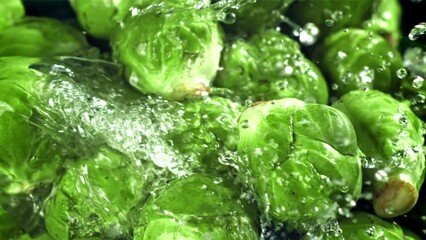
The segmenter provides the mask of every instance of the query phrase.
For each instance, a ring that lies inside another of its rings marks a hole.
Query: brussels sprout
[[[25,12],[25,10],[21,0],[2,0],[2,4],[0,6],[0,32],[6,27],[12,25],[22,17],[24,16]]]
[[[69,164],[67,171],[62,177],[57,187],[56,192],[53,197],[48,203],[45,212],[45,222],[49,233],[56,239],[68,239],[97,237],[110,239],[123,238],[129,238],[131,229],[130,230],[129,213],[130,209],[145,197],[147,192],[147,184],[150,179],[149,169],[147,165],[135,162],[118,152],[103,147],[95,156],[84,159]]]
[[[336,217],[338,208],[345,209],[350,208],[361,193],[361,163],[354,129],[348,118],[341,112],[325,105],[306,103],[296,99],[289,98],[281,100],[262,102],[244,111],[239,120],[239,137],[238,149],[243,158],[238,162],[244,181],[253,187],[257,199],[262,210],[268,219],[277,222],[284,222],[289,229],[296,229],[302,231],[315,229]]]
[[[326,104],[328,101],[328,92],[327,85],[322,75],[315,65],[305,58],[301,52],[298,43],[276,31],[268,31],[253,37],[248,41],[239,39],[226,45],[221,60],[221,65],[224,69],[219,71],[215,82],[216,86],[228,88],[236,92],[243,100],[249,98],[254,101],[279,99],[287,97],[297,98],[308,102],[321,103]]]
[[[404,70],[401,57],[397,50],[393,48],[381,37],[373,32],[359,29],[349,29],[332,34],[324,40],[322,45],[318,46],[317,52],[315,58],[325,76],[329,81],[332,89],[332,94],[340,96],[352,90],[361,90],[376,89],[388,93],[392,93],[398,90],[402,79],[406,77],[401,71]]]
[[[205,95],[209,90],[209,84],[213,79],[219,67],[220,53],[222,46],[222,34],[218,25],[210,11],[204,10],[180,11],[164,14],[143,14],[130,18],[116,36],[112,45],[116,59],[126,66],[126,74],[131,85],[144,93],[153,93],[174,100],[179,100],[187,97]]]
[[[103,0],[71,0],[70,2],[77,15],[78,20],[82,26],[87,32],[95,37],[103,39],[110,39],[115,33],[119,27],[119,25],[127,15],[142,11],[145,9],[159,8],[159,12],[166,12],[175,8],[181,8],[200,7],[208,5],[211,1],[207,0],[187,0],[183,1],[163,0]]]
[[[423,136],[422,123],[406,105],[379,91],[372,90],[367,92],[361,91],[354,91],[347,94],[332,106],[342,111],[350,118],[355,128],[360,149],[367,157],[363,167],[364,182],[372,187],[373,197],[373,205],[376,215],[385,218],[395,217],[407,213],[416,203],[420,187],[424,179],[425,163],[425,158],[422,146],[424,142]]]
[[[373,11],[371,17],[367,21],[363,23],[363,28],[369,30],[373,31],[381,35],[394,47],[398,46],[400,39],[401,34],[400,29],[401,16],[402,12],[401,5],[398,0],[375,0],[372,7]]]
[[[3,30],[0,34],[0,56],[16,56],[39,57],[44,57],[64,55],[81,55],[84,49],[88,48],[88,44],[83,34],[71,26],[57,20],[45,18],[40,18],[30,17],[32,18],[27,18],[14,25]]]
[[[235,8],[236,10],[232,12],[230,8],[228,15],[229,14],[235,14],[235,22],[232,24],[226,26],[228,30],[237,33],[257,33],[269,28],[277,27],[280,22],[282,15],[285,10],[294,0],[258,0],[256,1],[247,1],[236,4]]]
[[[188,177],[174,180],[158,193],[152,196],[147,201],[141,208],[136,218],[134,225],[134,239],[138,240],[157,239],[259,239],[256,227],[255,208],[248,204],[241,198],[239,188],[232,182],[224,178],[207,175],[192,175]]]
[[[108,39],[115,33],[118,26],[119,17],[116,16],[120,15],[127,15],[125,14],[131,10],[129,8],[125,8],[125,4],[126,0],[120,0],[116,1],[112,0],[70,0],[71,5],[75,11],[79,22],[85,31],[97,38]]]
[[[229,171],[219,159],[229,153],[236,150],[238,134],[237,127],[237,119],[242,106],[223,97],[212,97],[187,102],[180,104],[173,109],[169,110],[171,114],[177,116],[181,115],[182,121],[178,121],[172,130],[167,134],[166,138],[171,140],[170,142],[177,151],[184,156],[184,165],[187,165],[191,171],[202,171],[206,172]]]
[[[371,214],[363,212],[355,212],[351,218],[347,218],[339,220],[339,222],[342,232],[342,234],[345,240],[364,240],[387,239],[396,239],[413,240],[416,238],[412,238],[404,234],[403,229],[399,225],[394,222],[389,222],[381,219]]]
[[[314,24],[319,30],[322,37],[326,36],[332,32],[335,32],[346,27],[361,27],[362,23],[370,16],[373,4],[373,1],[369,0],[359,0],[355,1],[351,0],[306,0],[304,1],[295,1],[289,8],[286,15],[294,22],[302,27],[308,24]]]
[[[38,61],[37,59],[29,58],[0,58],[0,67],[0,201],[4,208],[11,213],[20,224],[25,228],[31,229],[34,223],[32,221],[39,209],[32,209],[33,213],[23,216],[21,210],[24,209],[20,204],[24,201],[27,207],[31,208],[40,203],[32,202],[33,201],[39,201],[37,195],[49,194],[42,186],[51,184],[57,178],[57,171],[61,163],[60,150],[56,144],[49,137],[45,136],[39,129],[33,126],[38,124],[37,118],[38,114],[35,108],[37,104],[34,98],[39,90],[36,86],[39,82],[44,80],[43,74],[29,69],[29,65]],[[32,198],[24,198],[28,194],[33,194]]]

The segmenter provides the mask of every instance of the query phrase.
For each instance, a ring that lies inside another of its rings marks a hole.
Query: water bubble
[[[332,27],[334,24],[335,23],[334,20],[330,19],[326,19],[325,21],[325,25],[329,27]]]
[[[331,89],[334,90],[338,90],[339,87],[337,83],[336,85],[335,83],[331,85]]]
[[[317,40],[320,32],[318,27],[313,23],[307,23],[302,29],[299,35],[299,41],[302,45],[306,46],[310,46],[314,44]]]
[[[426,34],[426,23],[422,22],[414,26],[413,30],[412,28],[408,36],[410,40],[414,41],[418,39],[421,36],[425,34]]]
[[[415,89],[420,89],[423,85],[424,83],[424,79],[422,77],[418,76],[413,80],[412,85]]]
[[[224,23],[227,24],[231,24],[235,23],[236,19],[236,14],[233,12],[227,12],[229,13],[225,13],[224,18],[220,20]]]
[[[399,69],[398,69],[396,73],[398,78],[402,79],[408,76],[408,73],[406,69],[405,68],[401,68]]]
[[[367,229],[366,228],[366,232],[370,237],[371,235],[371,237],[375,235],[376,230],[374,226],[371,227]]]
[[[253,105],[253,101],[250,99],[246,99],[244,103],[244,107],[247,108],[251,107]]]
[[[338,51],[337,55],[339,59],[343,60],[344,59],[348,56],[347,55],[346,53],[342,51]]]

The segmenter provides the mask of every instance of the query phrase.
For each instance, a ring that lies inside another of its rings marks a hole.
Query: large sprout
[[[407,213],[416,203],[419,195],[419,191],[424,179],[425,165],[425,158],[423,148],[424,139],[423,137],[422,122],[410,109],[406,104],[399,102],[388,95],[378,91],[372,90],[367,92],[361,91],[353,91],[345,95],[332,106],[342,111],[349,117],[355,128],[360,148],[367,158],[363,165],[364,182],[373,194],[373,205],[375,213],[380,217],[391,218]]]
[[[189,97],[204,95],[209,92],[209,86],[219,67],[220,54],[222,47],[222,33],[214,15],[209,10],[189,10],[158,14],[152,13],[142,14],[129,18],[112,43],[114,55],[119,62],[125,65],[127,76],[131,85],[144,93],[153,93],[174,100],[178,100]]]
[[[7,27],[13,24],[17,21],[22,17],[24,16],[25,12],[24,5],[23,5],[21,0],[2,0],[2,2],[0,6],[0,32],[6,27]]]
[[[373,31],[381,35],[394,47],[398,46],[400,40],[401,34],[400,26],[402,12],[401,5],[400,1],[396,0],[374,0],[372,8],[373,12],[370,18],[363,23],[363,28],[369,30]]]
[[[249,99],[254,101],[280,99],[287,97],[297,98],[309,102],[326,104],[328,101],[328,92],[327,85],[321,73],[316,66],[303,56],[300,50],[300,45],[296,42],[288,37],[276,31],[272,30],[254,36],[248,40],[238,39],[226,44],[221,58],[221,69],[218,73],[217,77],[214,82],[216,86],[223,87],[233,90],[242,100]]]
[[[302,27],[308,24],[314,24],[319,30],[322,37],[326,36],[332,32],[335,32],[346,27],[361,27],[362,23],[370,16],[372,10],[373,2],[372,0],[359,0],[355,1],[349,0],[307,0],[303,1],[295,1],[289,8],[287,12],[288,17],[297,24]]]
[[[211,2],[208,0],[181,0],[179,1],[173,0],[98,0],[71,0],[70,2],[76,13],[79,22],[83,28],[85,30],[94,37],[104,39],[109,39],[113,37],[122,22],[127,16],[139,13],[144,11],[147,9],[157,8],[158,12],[166,12],[178,8],[185,10],[193,8],[198,8],[206,6]]]
[[[257,223],[255,210],[256,208],[247,203],[245,199],[241,198],[239,185],[237,185],[228,179],[221,177],[210,175],[192,175],[188,177],[173,180],[161,190],[157,190],[157,193],[149,198],[145,204],[140,207],[135,217],[134,228],[134,239],[138,240],[161,239],[233,239],[250,240],[259,239],[258,233],[256,225]]]
[[[131,225],[129,215],[130,209],[147,196],[147,187],[151,177],[149,165],[136,162],[122,154],[107,148],[101,148],[97,154],[86,159],[81,159],[68,165],[66,173],[62,177],[57,187],[54,196],[49,200],[45,213],[45,222],[49,233],[56,239],[78,239],[94,237],[108,239],[127,238],[131,236]]]
[[[68,56],[83,55],[85,50],[89,47],[84,35],[78,30],[67,24],[57,20],[46,18],[29,17],[22,20],[14,25],[7,28],[0,32],[0,56],[20,56],[35,57]]]
[[[397,91],[401,84],[401,80],[406,77],[406,72],[403,68],[402,59],[397,50],[392,47],[380,36],[373,32],[360,29],[345,29],[347,30],[337,32],[328,36],[320,46],[318,46],[315,58],[324,74],[331,86],[332,94],[340,96],[353,90],[361,90],[376,89],[385,92],[392,93]]]
[[[296,99],[288,98],[281,100],[262,102],[244,111],[239,119],[239,134],[240,138],[238,148],[243,157],[239,164],[242,179],[253,187],[257,199],[268,220],[278,223],[284,222],[286,228],[304,231],[324,227],[328,221],[336,218],[338,210],[342,214],[354,205],[361,192],[361,165],[355,132],[349,119],[341,112],[325,105],[306,103]]]
[[[364,240],[387,239],[396,239],[413,240],[418,238],[411,237],[405,234],[403,230],[397,223],[383,220],[376,216],[365,212],[355,212],[350,218],[346,218],[339,220],[339,223],[342,231],[342,235],[345,240]],[[333,239],[341,239],[339,238],[330,238]]]
[[[256,1],[241,1],[236,3],[235,10],[231,9],[233,8],[227,10],[229,15],[235,18],[235,22],[232,22],[232,24],[226,26],[226,28],[233,32],[246,34],[247,33],[256,33],[264,31],[265,29],[277,27],[282,20],[284,12],[287,8],[294,0],[258,0]]]

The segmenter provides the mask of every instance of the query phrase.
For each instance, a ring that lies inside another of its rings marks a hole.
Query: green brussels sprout
[[[38,123],[37,119],[39,114],[35,109],[37,104],[34,98],[39,90],[37,86],[40,82],[44,81],[44,76],[39,72],[29,69],[29,66],[40,60],[33,58],[27,58],[11,57],[11,58],[0,58],[0,93],[0,201],[6,211],[17,206],[20,201],[34,200],[37,198],[27,199],[21,196],[31,193],[35,194],[39,190],[41,185],[52,183],[56,178],[58,169],[61,162],[59,155],[60,151],[52,139],[44,135],[42,131],[35,127]],[[18,210],[13,212],[18,221],[26,221],[33,218],[29,216],[22,219]]]
[[[401,227],[397,223],[393,222],[389,222],[381,219],[374,215],[363,212],[355,212],[350,218],[346,218],[339,220],[339,222],[342,232],[342,234],[345,240],[365,240],[388,239],[395,239],[414,240],[415,238],[410,237],[406,235]]]
[[[361,90],[376,89],[384,92],[391,93],[395,92],[399,89],[402,79],[406,77],[403,73],[403,68],[402,59],[397,50],[393,48],[381,37],[373,32],[359,29],[347,29],[328,36],[318,48],[315,57],[324,75],[330,82],[332,94],[337,96],[341,96],[353,90]]]
[[[300,50],[299,44],[288,37],[277,32],[271,30],[255,36],[247,41],[239,39],[226,45],[221,58],[221,66],[224,68],[218,72],[217,77],[214,82],[216,86],[228,88],[240,95],[243,100],[249,98],[254,101],[279,99],[288,97],[297,98],[309,102],[326,104],[328,101],[328,92],[327,85],[321,73],[314,64],[304,57]]]
[[[106,239],[129,238],[131,233],[129,218],[129,212],[137,203],[145,198],[147,193],[147,184],[150,180],[149,166],[135,161],[116,151],[102,147],[96,155],[69,164],[57,187],[56,192],[48,202],[45,212],[45,222],[48,232],[56,239],[80,239],[94,237]]]
[[[71,26],[57,20],[46,18],[41,18],[31,17],[22,20],[14,25],[7,28],[0,32],[0,56],[16,56],[39,57],[46,57],[64,55],[81,55],[86,48],[88,48],[88,44],[83,34]]]
[[[371,16],[368,20],[363,23],[363,28],[368,30],[373,31],[381,35],[394,47],[398,46],[400,40],[401,34],[400,26],[402,11],[400,2],[397,0],[375,0],[373,3],[373,12]]]
[[[371,190],[373,194],[373,205],[375,213],[379,216],[385,218],[392,218],[406,213],[416,204],[420,187],[424,180],[425,164],[425,158],[423,148],[424,139],[421,120],[410,110],[409,106],[394,99],[389,95],[375,90],[365,91],[352,91],[333,104],[335,108],[340,110],[348,116],[354,125],[360,149],[367,157],[363,164],[363,170],[364,182]]]
[[[246,110],[241,115],[239,121],[239,137],[238,149],[242,157],[238,163],[243,181],[252,187],[261,209],[269,220],[277,222],[284,222],[288,229],[295,229],[301,231],[316,231],[330,221],[336,218],[338,209],[342,211],[353,207],[355,202],[360,195],[362,183],[361,175],[361,162],[355,132],[350,121],[342,112],[325,105],[304,102],[293,98],[288,98],[274,101],[261,102]]]
[[[351,0],[306,0],[304,1],[295,1],[288,9],[286,15],[294,22],[302,27],[308,24],[314,24],[319,30],[321,37],[324,37],[333,32],[335,32],[346,27],[361,27],[362,23],[370,16],[373,4],[373,1],[369,0],[359,0],[355,1]]]
[[[237,33],[257,33],[269,28],[277,27],[282,19],[282,15],[285,10],[294,0],[258,0],[256,1],[247,1],[239,3],[234,6],[235,10],[229,9],[230,13],[229,14],[235,15],[235,21],[231,24],[226,26],[229,31]]]
[[[174,149],[184,156],[182,165],[188,165],[190,171],[225,172],[230,170],[222,163],[220,158],[229,154],[237,149],[238,134],[237,125],[237,120],[241,109],[241,105],[225,98],[219,97],[210,97],[199,100],[189,101],[178,105],[174,108],[169,110],[172,115],[180,116],[173,129],[166,135],[166,139],[169,139]]]
[[[0,6],[0,33],[4,28],[9,26],[13,24],[25,15],[25,10],[21,0],[2,0],[2,4]]]
[[[164,14],[142,14],[128,19],[113,41],[112,45],[115,58],[125,66],[128,79],[131,85],[144,93],[153,93],[172,100],[180,100],[188,97],[204,95],[208,93],[210,83],[213,79],[219,67],[220,53],[222,46],[222,32],[212,13],[206,10],[180,11]]]
[[[183,1],[169,0],[164,1],[162,0],[100,0],[71,0],[70,2],[77,15],[78,20],[82,26],[88,33],[97,38],[106,39],[111,39],[119,27],[120,23],[129,15],[134,12],[139,12],[144,10],[142,9],[150,8],[161,7],[160,13],[177,8],[188,8],[196,6],[199,7],[205,6],[209,4],[209,0],[187,0]]]
[[[75,11],[79,22],[85,31],[86,31],[91,35],[98,38],[105,39],[110,39],[111,37],[116,31],[119,26],[120,16],[124,17],[130,10],[129,8],[125,9],[127,0],[70,0],[71,5]]]
[[[238,187],[233,183],[227,179],[208,175],[192,175],[188,177],[173,180],[157,194],[153,195],[147,201],[139,210],[134,225],[134,239],[138,240],[161,239],[259,239],[258,232],[256,228],[256,221],[255,212],[256,208],[250,205],[242,198]]]

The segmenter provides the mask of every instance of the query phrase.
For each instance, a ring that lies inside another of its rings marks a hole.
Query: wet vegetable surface
[[[424,142],[426,110],[426,21],[423,14],[414,14],[425,5],[423,1],[258,0],[254,1],[232,0],[4,0],[0,6],[0,239],[37,239],[41,240],[92,239],[393,239],[426,239],[426,200]]]

